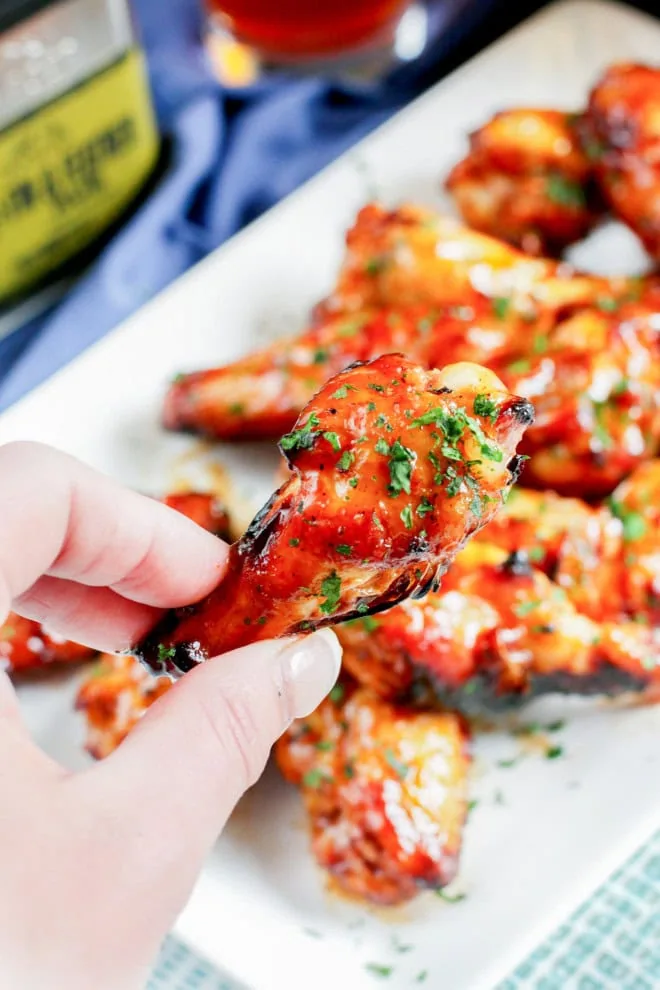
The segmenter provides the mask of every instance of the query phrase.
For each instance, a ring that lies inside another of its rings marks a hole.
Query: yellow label
[[[138,191],[156,161],[158,137],[146,83],[144,63],[140,51],[132,50],[111,67],[0,134],[0,302],[29,287],[94,240],[122,211]]]

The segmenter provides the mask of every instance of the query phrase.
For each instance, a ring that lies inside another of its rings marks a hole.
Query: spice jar
[[[0,0],[0,306],[12,303],[61,274],[63,266],[100,237],[135,198],[155,165],[158,153],[158,135],[149,95],[144,58],[136,41],[127,0]]]

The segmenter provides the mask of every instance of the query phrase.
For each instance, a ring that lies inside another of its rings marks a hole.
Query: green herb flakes
[[[586,207],[586,201],[584,191],[580,183],[570,180],[563,176],[558,174],[554,174],[549,176],[546,182],[546,194],[551,201],[559,205],[577,209]]]
[[[283,436],[280,441],[280,445],[283,450],[307,449],[311,448],[317,435],[313,432],[312,428],[319,425],[319,420],[317,415],[312,413],[308,419],[305,426]]]
[[[400,517],[406,529],[411,530],[413,527],[413,519],[411,505],[407,505],[401,510]]]
[[[339,437],[337,433],[332,431],[325,431],[322,435],[330,444],[335,452],[339,452],[341,449],[341,443]]]
[[[321,593],[324,597],[324,601],[320,604],[319,608],[321,612],[327,615],[333,614],[337,609],[339,604],[341,592],[341,579],[335,570],[321,582]]]

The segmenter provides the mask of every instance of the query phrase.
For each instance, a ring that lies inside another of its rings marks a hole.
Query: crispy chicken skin
[[[416,712],[388,703],[363,689],[346,688],[343,698],[339,689],[305,720],[295,722],[275,746],[275,758],[286,779],[300,786],[311,826],[313,852],[318,863],[328,870],[341,890],[360,899],[386,905],[406,902],[424,888],[440,888],[451,881],[456,873],[467,806],[466,798],[469,757],[466,729],[458,716],[448,712]]]
[[[453,194],[464,221],[473,228],[518,246],[530,255],[557,255],[568,245],[584,237],[598,220],[603,208],[593,180],[590,160],[582,150],[576,130],[576,115],[555,110],[518,108],[498,113],[470,137],[470,150],[466,157],[454,167],[446,181],[446,188]]]
[[[122,741],[151,705],[172,686],[170,678],[156,678],[150,675],[138,661],[131,656],[103,655],[80,687],[76,700],[76,709],[85,715],[86,737],[85,748],[94,758],[101,759],[109,755]]]
[[[0,664],[11,672],[20,673],[43,669],[52,665],[82,662],[95,656],[95,651],[87,647],[65,640],[36,621],[24,618],[11,612],[0,628]]]
[[[226,577],[205,600],[188,608],[170,612],[135,652],[156,673],[181,673],[211,657],[256,640],[292,634],[383,609],[411,595],[421,595],[434,586],[466,539],[493,516],[520,467],[514,449],[533,417],[532,406],[503,391],[497,377],[479,366],[462,363],[428,373],[400,355],[386,355],[371,363],[353,366],[326,384],[298,420],[297,427],[280,442],[294,472],[259,513],[242,539],[232,546]]]
[[[603,196],[615,215],[631,227],[640,238],[649,254],[656,260],[660,260],[660,69],[642,65],[622,63],[610,67],[592,90],[586,111],[579,124],[582,145],[590,161]]]
[[[562,588],[530,564],[525,552],[507,553],[499,548],[475,542],[463,552],[443,580],[443,590],[420,601],[407,601],[379,617],[367,617],[339,627],[346,669],[374,692],[386,698],[431,703],[435,698],[467,712],[508,707],[545,692],[612,695],[660,682],[660,635],[633,622],[595,622],[577,611]]]

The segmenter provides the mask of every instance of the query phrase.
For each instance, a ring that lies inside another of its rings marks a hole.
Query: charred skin
[[[154,672],[178,675],[209,658],[253,641],[308,631],[358,615],[381,611],[406,598],[425,594],[437,582],[467,538],[492,518],[519,467],[514,449],[533,417],[533,407],[503,391],[497,378],[477,365],[461,364],[428,373],[400,355],[387,355],[369,364],[354,366],[327,383],[299,419],[295,430],[280,442],[294,472],[255,519],[242,539],[231,548],[227,574],[218,587],[201,603],[170,612],[135,652]]]
[[[77,663],[91,659],[97,652],[89,648],[64,639],[53,632],[49,633],[41,623],[11,613],[0,627],[0,664],[16,674],[31,671],[40,671],[52,665]]]
[[[467,805],[468,738],[463,722],[454,713],[416,712],[384,701],[364,690],[347,687],[344,697],[334,702],[328,699],[305,720],[296,722],[275,746],[275,758],[286,779],[301,787],[311,826],[313,853],[319,865],[328,870],[337,886],[350,896],[381,905],[396,905],[411,899],[423,889],[444,887],[456,874]]]
[[[119,745],[152,704],[173,685],[169,678],[154,678],[131,656],[103,655],[80,687],[76,700],[76,709],[84,714],[86,725],[86,750],[96,759],[105,758]]]
[[[660,261],[660,70],[648,66],[623,63],[610,67],[591,92],[587,109],[579,125],[582,146],[590,162],[603,196],[614,214],[629,226],[639,237],[652,258]]]
[[[568,245],[583,238],[600,218],[604,207],[593,179],[591,162],[581,147],[576,127],[576,115],[554,110],[526,108],[500,112],[470,136],[470,148],[466,157],[453,168],[445,184],[454,197],[464,221],[472,228],[518,246],[529,255],[557,255]]]
[[[374,619],[358,620],[337,630],[344,646],[344,667],[361,683],[385,698],[429,704],[440,701],[468,713],[513,707],[538,695],[557,692],[588,695],[599,694],[613,695],[633,690],[638,691],[660,682],[660,636],[651,629],[632,622],[596,622],[577,612],[561,587],[531,565],[523,551],[511,554],[490,545],[474,543],[461,554],[443,582],[442,592],[429,594],[423,601],[409,601]]]
[[[615,304],[609,299],[606,307],[581,310],[560,323],[546,336],[536,335],[532,349],[527,345],[489,363],[513,393],[523,395],[535,404],[536,418],[520,449],[531,458],[524,477],[528,484],[590,499],[603,498],[640,463],[655,454],[660,436],[660,363],[658,359],[658,305],[650,300],[658,294],[654,286],[643,299]]]

